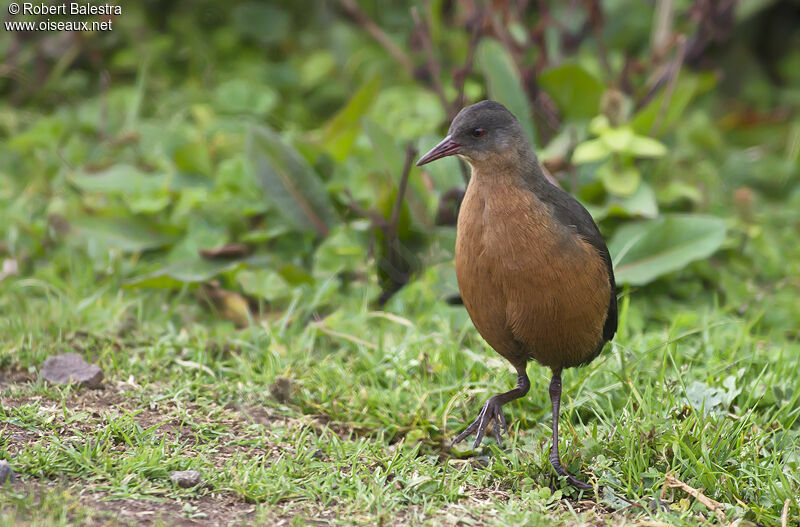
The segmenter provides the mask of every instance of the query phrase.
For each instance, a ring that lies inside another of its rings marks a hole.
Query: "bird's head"
[[[441,158],[453,155],[463,158],[473,166],[509,160],[529,153],[531,149],[521,125],[514,115],[503,105],[495,101],[485,100],[462,109],[454,119],[445,138],[437,145],[418,160],[417,167]]]

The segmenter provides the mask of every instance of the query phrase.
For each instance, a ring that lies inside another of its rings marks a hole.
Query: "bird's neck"
[[[528,149],[528,151],[517,151],[494,155],[486,159],[476,162],[471,162],[472,176],[478,186],[488,189],[495,187],[508,187],[535,192],[542,183],[547,183],[537,159],[534,153]]]

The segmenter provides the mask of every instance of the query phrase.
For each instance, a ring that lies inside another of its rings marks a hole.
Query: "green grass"
[[[473,23],[472,2],[417,2],[420,25],[405,2],[357,2],[415,64],[408,72],[337,2],[232,3],[193,2],[127,2],[113,30],[65,40],[53,32],[0,33],[0,173],[0,460],[9,460],[18,477],[0,489],[0,525],[304,525],[311,522],[374,525],[730,525],[800,525],[800,184],[800,137],[797,33],[771,21],[783,15],[778,2],[741,2],[730,40],[681,65],[680,41],[704,30],[690,2],[675,2],[675,48],[652,50],[653,2],[607,1],[599,18],[592,2],[495,2],[482,23]],[[609,240],[642,218],[700,213],[722,219],[728,231],[702,243],[714,255],[662,276],[687,261],[664,246],[647,287],[620,288],[620,329],[603,354],[589,366],[564,372],[561,452],[566,468],[597,485],[598,492],[580,494],[557,480],[551,489],[549,371],[531,363],[529,395],[505,408],[510,427],[500,448],[490,436],[478,452],[450,448],[450,440],[473,419],[487,397],[512,388],[517,375],[478,335],[465,311],[442,300],[457,291],[452,264],[454,228],[434,224],[464,180],[453,159],[412,170],[396,224],[399,247],[369,225],[375,215],[391,218],[407,141],[423,152],[443,136],[447,112],[434,90],[439,69],[445,100],[454,101],[463,71],[465,100],[529,97],[537,122],[536,150],[552,174],[590,207]],[[573,166],[575,149],[595,137],[594,113],[664,143],[666,156],[635,161],[632,143],[616,132],[613,164]],[[101,390],[47,384],[37,373],[48,356],[77,351],[106,372]],[[388,281],[407,269],[420,273],[379,312],[371,305]],[[197,252],[233,244],[250,252],[238,260],[210,261]],[[182,490],[169,481],[172,470],[200,470],[204,485]],[[336,217],[326,237],[307,224],[308,206]],[[764,58],[761,32],[772,27],[787,53]],[[510,50],[482,42],[472,66],[465,62],[475,27]],[[248,149],[248,133],[269,126],[282,138]],[[431,27],[430,42],[441,68],[432,68],[421,26]],[[230,294],[215,300],[202,293],[211,281]],[[301,195],[282,198],[288,177]],[[505,39],[488,15],[512,28]],[[713,71],[693,71],[707,59]],[[662,73],[680,71],[674,83]]]
[[[509,389],[515,379],[510,367],[481,341],[462,308],[449,307],[437,297],[443,269],[431,268],[390,302],[384,313],[367,308],[374,286],[352,287],[333,311],[321,319],[313,302],[297,302],[284,312],[255,316],[250,327],[237,330],[189,289],[179,294],[122,288],[119,273],[97,274],[82,253],[60,249],[33,276],[0,282],[3,336],[0,365],[6,377],[0,397],[0,458],[9,459],[19,479],[0,493],[0,524],[45,525],[175,523],[184,518],[223,523],[321,520],[346,524],[454,524],[458,521],[495,524],[611,524],[649,519],[679,526],[721,522],[715,514],[683,491],[663,488],[668,473],[723,505],[726,521],[745,519],[765,525],[778,525],[785,502],[789,499],[789,524],[799,521],[800,415],[800,344],[790,332],[777,330],[762,321],[777,293],[767,293],[741,316],[720,306],[712,295],[676,300],[653,288],[624,291],[621,300],[621,326],[615,342],[591,366],[566,372],[561,453],[568,468],[601,486],[600,494],[581,495],[559,482],[550,490],[548,371],[531,363],[532,389],[526,398],[507,406],[510,428],[501,450],[489,439],[475,458],[460,449],[450,456],[448,442],[475,415],[486,396]],[[107,377],[102,391],[53,386],[39,379],[36,372],[47,356],[75,350],[102,367]],[[171,470],[200,470],[206,486],[179,490],[168,480]],[[289,391],[282,394],[272,385],[278,377],[289,379]],[[666,508],[652,511],[649,504],[663,495]],[[688,273],[674,277],[675,282],[694,278]]]

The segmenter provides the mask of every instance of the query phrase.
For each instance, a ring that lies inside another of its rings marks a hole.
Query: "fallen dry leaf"
[[[223,319],[232,321],[236,327],[241,328],[249,326],[251,320],[251,316],[248,301],[240,294],[220,288],[217,284],[213,283],[203,285],[203,291],[218,310],[220,315]]]
[[[209,259],[230,259],[243,257],[249,254],[250,250],[246,244],[240,243],[229,243],[219,247],[199,250],[199,254],[204,258]]]

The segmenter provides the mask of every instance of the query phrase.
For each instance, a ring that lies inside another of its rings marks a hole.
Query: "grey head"
[[[473,166],[488,163],[496,162],[503,158],[517,160],[535,158],[527,138],[517,118],[503,105],[495,101],[485,100],[464,108],[459,112],[452,122],[447,135],[439,144],[419,159],[417,166],[451,155],[456,155],[463,158]]]

